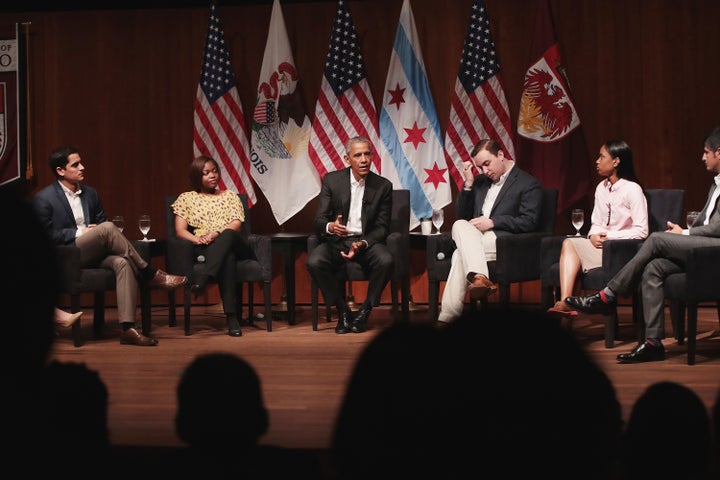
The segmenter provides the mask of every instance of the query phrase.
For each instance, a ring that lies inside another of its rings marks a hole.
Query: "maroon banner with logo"
[[[19,23],[16,29],[16,37],[9,39],[0,39],[0,186],[17,183],[25,179],[25,171],[27,163],[26,151],[25,98],[25,81],[24,72],[25,66],[24,43],[20,37]]]

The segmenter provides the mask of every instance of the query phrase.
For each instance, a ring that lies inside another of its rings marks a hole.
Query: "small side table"
[[[270,234],[273,252],[280,252],[283,256],[284,282],[285,287],[281,300],[287,303],[287,316],[289,325],[293,325],[296,323],[295,316],[295,307],[296,303],[295,288],[295,260],[299,253],[307,250],[307,240],[310,234],[296,233],[278,232],[280,233]]]

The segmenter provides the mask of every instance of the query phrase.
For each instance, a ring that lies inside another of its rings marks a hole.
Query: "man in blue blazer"
[[[55,148],[49,158],[49,165],[57,180],[39,191],[34,198],[34,205],[40,221],[55,245],[76,245],[80,250],[82,267],[104,267],[115,271],[119,322],[122,326],[121,343],[142,346],[157,346],[157,340],[140,334],[135,327],[135,317],[138,285],[136,275],[141,276],[149,285],[171,290],[187,282],[187,277],[171,275],[148,264],[116,226],[108,221],[97,191],[91,187],[83,184],[85,167],[77,149],[67,146]]]
[[[367,321],[373,306],[379,305],[382,292],[387,283],[393,267],[393,258],[386,245],[386,241],[389,231],[392,207],[392,183],[370,170],[373,159],[371,143],[364,137],[353,137],[347,141],[345,160],[350,167],[326,174],[322,181],[318,207],[314,222],[314,229],[321,242],[309,255],[306,263],[309,273],[321,289],[326,303],[337,307],[339,319],[335,333],[362,332],[367,329]],[[336,271],[347,261],[357,261],[369,275],[367,296],[356,318],[352,319],[352,314],[344,300],[344,284],[337,282]]]
[[[451,322],[462,314],[466,293],[473,300],[479,300],[496,291],[497,287],[489,279],[488,262],[496,259],[496,237],[501,236],[535,231],[538,226],[542,205],[542,187],[538,180],[515,165],[514,161],[507,158],[496,140],[484,139],[475,145],[470,154],[472,161],[463,162],[464,185],[456,200],[457,220],[452,227],[452,237],[457,247],[451,259],[451,267],[442,297],[441,310],[438,319],[441,325]],[[472,168],[473,163],[483,175],[475,177]]]
[[[615,308],[617,295],[628,295],[634,292],[639,285],[642,304],[646,338],[635,346],[629,353],[617,355],[618,363],[636,363],[665,360],[665,352],[662,340],[665,336],[664,303],[664,281],[671,274],[685,271],[686,253],[691,249],[708,246],[720,246],[720,180],[720,127],[716,127],[705,140],[702,160],[707,171],[714,174],[714,181],[710,188],[707,202],[695,222],[686,229],[668,221],[666,232],[653,232],[644,242],[633,258],[609,281],[604,289],[586,296],[572,296],[565,299],[566,303],[575,309],[588,313],[606,313]],[[708,268],[718,268],[714,264]]]

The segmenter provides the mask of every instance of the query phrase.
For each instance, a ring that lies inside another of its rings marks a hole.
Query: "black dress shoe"
[[[352,325],[352,331],[356,333],[361,333],[367,331],[367,323],[372,307],[361,308]]]
[[[228,335],[234,337],[238,337],[242,336],[242,331],[240,327],[240,323],[237,315],[227,315],[228,331]]]
[[[351,312],[348,308],[339,314],[339,318],[337,324],[335,328],[335,333],[340,334],[344,334],[352,332],[352,325],[353,321]]]
[[[565,298],[565,303],[575,309],[586,313],[597,314],[604,314],[611,313],[616,307],[616,300],[605,302],[603,301],[598,291],[594,294],[583,296],[573,296]]]
[[[637,345],[630,353],[617,355],[618,362],[623,363],[637,363],[653,361],[661,361],[665,359],[665,351],[663,346],[656,346],[648,342],[644,342],[644,343]]]

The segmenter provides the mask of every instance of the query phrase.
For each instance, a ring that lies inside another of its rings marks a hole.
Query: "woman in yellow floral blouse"
[[[252,257],[252,252],[240,231],[245,218],[242,204],[237,194],[228,190],[219,190],[220,174],[218,163],[214,159],[204,156],[199,156],[190,164],[189,175],[192,191],[181,193],[172,206],[175,217],[175,225],[176,235],[193,243],[197,254],[205,256],[205,272],[194,280],[192,288],[196,294],[203,291],[208,283],[213,281],[218,283],[224,311],[227,317],[228,335],[236,337],[242,335],[236,304],[235,266],[238,259]]]

